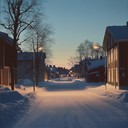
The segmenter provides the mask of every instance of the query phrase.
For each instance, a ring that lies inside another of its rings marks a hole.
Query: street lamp
[[[101,47],[98,43],[94,43],[92,46],[95,51],[96,51],[97,55],[97,60],[98,58],[98,51],[100,47],[101,49]]]
[[[82,77],[86,77],[86,51],[84,50],[85,51],[81,51],[81,55],[83,55],[83,60],[81,60],[82,68],[81,72],[82,74],[81,78]],[[84,69],[83,70],[83,68],[84,68]],[[84,71],[84,72],[83,73],[83,71]]]
[[[107,56],[105,52],[105,91],[107,88],[106,84],[107,78]],[[102,46],[101,47],[98,43],[94,43],[92,46],[95,51],[96,49],[97,55],[97,60],[98,58],[98,50],[101,48],[104,50]]]
[[[43,51],[43,47],[41,46],[39,47],[38,45],[37,49],[37,53],[34,49],[33,60],[33,65],[34,75],[34,79],[35,83],[33,87],[33,91],[35,91],[35,87],[38,86],[38,72],[39,68],[38,70],[39,66],[38,68],[39,64],[39,60],[38,57],[39,59],[38,53],[42,51]]]
[[[38,52],[41,52],[45,49],[41,46],[39,47],[38,48]]]

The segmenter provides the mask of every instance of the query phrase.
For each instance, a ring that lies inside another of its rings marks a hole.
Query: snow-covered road
[[[92,91],[95,90],[95,86],[91,86],[92,89],[87,88],[86,84],[84,82],[80,81],[71,81],[67,82],[63,81],[52,81],[47,84],[46,89],[42,88],[37,91],[35,100],[32,103],[30,109],[26,115],[13,127],[16,128],[128,128],[128,113],[122,109],[122,107],[115,102],[109,102],[109,99],[102,95],[97,94],[97,91]]]

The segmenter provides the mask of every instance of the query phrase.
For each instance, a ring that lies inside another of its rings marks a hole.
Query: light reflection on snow
[[[98,127],[106,128],[112,126],[111,128],[119,128],[123,127],[123,128],[128,126],[128,122],[127,119],[128,115],[124,108],[125,108],[122,104],[122,103],[127,105],[128,103],[128,94],[124,91],[119,90],[114,88],[114,86],[111,86],[107,85],[107,90],[104,89],[105,85],[102,83],[86,83],[84,79],[83,80],[79,79],[68,80],[68,78],[61,78],[63,79],[53,80],[44,83],[40,83],[40,87],[36,87],[36,90],[37,91],[33,92],[33,87],[23,85],[20,87],[15,89],[26,97],[27,95],[31,103],[31,105],[30,109],[25,115],[14,127],[15,128],[29,128],[29,127],[33,128],[37,127],[52,128],[66,128],[64,127],[72,128],[76,127],[77,128],[81,127],[85,128],[100,128]],[[16,113],[15,108],[11,108],[12,111],[13,109],[16,115]],[[4,106],[3,104],[3,109],[5,109]],[[1,108],[0,112],[3,111]],[[8,107],[10,107],[9,105],[8,103]],[[5,115],[3,116],[7,116],[9,115]]]

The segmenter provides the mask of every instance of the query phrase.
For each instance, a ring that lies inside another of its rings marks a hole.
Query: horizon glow
[[[96,0],[98,1],[92,0],[46,0],[45,7],[45,13],[47,16],[47,21],[52,25],[55,30],[54,39],[55,37],[55,44],[53,47],[53,55],[52,64],[61,67],[71,68],[68,64],[68,60],[71,56],[75,56],[76,50],[80,43],[87,39],[90,41],[99,43],[102,45],[106,27],[108,26],[119,25],[125,25],[128,20],[127,14],[128,10],[127,5],[128,7],[128,1],[126,0]]]

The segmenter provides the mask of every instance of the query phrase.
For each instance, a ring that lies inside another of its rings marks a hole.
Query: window
[[[116,83],[118,83],[118,69],[116,67]]]
[[[115,59],[117,62],[118,54],[117,47],[115,47]]]
[[[108,69],[108,82],[110,82],[110,69]]]
[[[113,50],[113,61],[115,61],[115,47]]]
[[[107,55],[108,59],[108,64],[110,64],[110,52],[108,52],[108,57]]]
[[[113,49],[111,49],[111,62],[113,62]]]
[[[113,72],[113,68],[111,68],[111,82],[114,82],[114,78],[112,77],[114,77]]]
[[[113,50],[113,55],[114,53],[113,57],[113,60],[116,61],[117,61],[117,48],[116,46]]]

